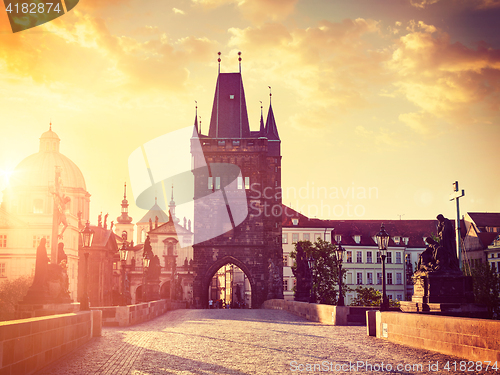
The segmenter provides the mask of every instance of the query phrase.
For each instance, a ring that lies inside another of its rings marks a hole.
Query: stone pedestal
[[[414,294],[411,301],[404,301],[400,302],[400,309],[404,312],[414,312],[435,314],[453,316],[474,317],[479,318],[486,317],[487,313],[486,307],[478,304],[474,304],[474,298],[472,281],[472,277],[458,274],[436,273],[429,272],[412,276],[414,283]]]
[[[421,275],[415,275],[412,277],[414,282],[414,294],[412,298],[412,302],[427,304],[451,303],[455,304],[468,303],[473,303],[474,299],[472,283],[472,277],[468,276],[449,274],[444,274],[429,273]]]

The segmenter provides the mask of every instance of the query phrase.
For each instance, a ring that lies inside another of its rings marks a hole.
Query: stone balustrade
[[[0,375],[18,375],[31,374],[72,351],[76,348],[84,344],[93,337],[101,335],[102,316],[100,311],[88,311],[84,312],[72,313],[1,322],[0,323]]]

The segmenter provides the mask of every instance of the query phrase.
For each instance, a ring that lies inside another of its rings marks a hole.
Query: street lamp
[[[339,283],[339,296],[337,306],[345,306],[344,301],[344,297],[342,287],[343,278],[342,271],[343,254],[345,250],[341,245],[339,240],[338,245],[336,249],[336,253],[338,265]]]
[[[385,261],[387,254],[387,250],[389,239],[389,235],[385,230],[384,224],[382,223],[379,233],[376,235],[377,239],[378,247],[381,255],[382,263],[382,275],[383,293],[383,297],[382,302],[380,306],[380,311],[385,311],[389,309],[389,302],[387,298],[386,292],[386,288]]]
[[[84,255],[85,258],[84,275],[83,296],[82,296],[80,304],[80,311],[86,311],[90,310],[89,306],[88,289],[88,261],[89,253],[88,251],[92,244],[94,234],[94,230],[90,229],[90,224],[88,219],[85,227],[80,233],[82,241],[82,248],[85,250]]]
[[[123,300],[125,305],[127,305],[127,292],[125,283],[126,279],[126,263],[128,256],[129,251],[128,248],[128,244],[126,240],[126,232],[122,237],[125,239],[119,251],[120,259],[121,263],[122,283],[122,294]]]
[[[149,255],[147,252],[145,252],[143,258],[143,289],[144,287],[143,294],[143,302],[147,302],[147,291],[146,274],[146,270],[149,266],[150,262]]]
[[[314,275],[313,268],[315,264],[315,261],[311,254],[307,260],[310,272],[311,278],[311,282],[310,299],[309,303],[315,303],[314,288]]]

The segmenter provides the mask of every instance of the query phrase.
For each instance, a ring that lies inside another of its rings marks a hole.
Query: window
[[[220,189],[220,177],[215,177],[215,189],[218,190]]]
[[[297,218],[292,218],[292,223],[294,226],[298,225],[299,219]]]
[[[314,241],[316,241],[319,239],[317,238],[322,238],[322,237],[321,233],[315,233],[314,236]]]
[[[225,140],[219,140],[218,142],[218,146],[224,146],[225,144]]]
[[[370,272],[368,272],[367,275],[367,284],[369,285],[373,285],[373,274]]]
[[[356,254],[357,259],[357,263],[362,263],[362,251],[357,251]]]
[[[283,265],[284,267],[288,266],[288,256],[284,254],[283,257]]]
[[[50,249],[51,246],[50,241],[50,236],[40,235],[34,235],[33,238],[33,248],[37,248],[39,246],[40,242],[41,239],[44,238],[46,239],[46,249]]]
[[[232,142],[233,146],[240,146],[240,141],[238,140],[233,140]]]
[[[396,299],[399,301],[403,300],[402,299],[402,295],[401,294],[397,294]]]
[[[245,177],[245,189],[248,189],[246,190],[250,189],[250,177]]]
[[[405,245],[408,245],[409,237],[403,237],[402,239]]]
[[[292,236],[292,243],[297,243],[299,240],[299,234],[297,233],[293,233]]]
[[[392,273],[387,273],[387,285],[391,285],[393,284]]]
[[[396,264],[400,264],[402,263],[401,252],[396,252]]]
[[[287,233],[283,233],[282,236],[282,242],[283,244],[287,244],[288,242],[288,235]]]
[[[352,251],[347,251],[346,254],[347,254],[347,258],[346,263],[352,263]]]
[[[6,248],[7,246],[7,235],[0,235],[0,248]]]
[[[283,279],[283,291],[288,291],[288,279]]]
[[[360,235],[355,235],[354,237],[354,241],[358,244],[360,243],[361,237]]]
[[[347,284],[352,284],[352,273],[348,272],[350,273],[347,273]]]
[[[43,200],[41,199],[35,199],[33,203],[33,213],[38,214],[44,213],[43,212]]]
[[[382,283],[382,273],[377,273],[377,285],[381,285]]]
[[[331,234],[330,232],[326,232],[325,234],[325,238],[324,240],[328,242],[331,242]]]
[[[367,263],[372,263],[372,251],[367,251]]]
[[[335,235],[335,241],[338,243],[340,243],[342,239],[342,235]]]
[[[295,289],[296,285],[296,280],[297,279],[293,278],[293,286]]]
[[[393,241],[397,244],[401,243],[400,242],[400,238],[399,236],[395,236],[394,238],[393,236]]]
[[[377,251],[377,263],[379,263],[380,265],[381,261],[380,251]]]
[[[208,177],[208,188],[209,190],[213,190],[213,177]]]
[[[6,277],[6,263],[0,263],[0,277]]]
[[[392,253],[389,251],[387,251],[387,256],[386,263],[388,264],[392,264]]]
[[[358,272],[357,275],[357,285],[362,285],[363,283],[363,277],[361,272]]]
[[[303,240],[306,241],[310,241],[310,234],[308,233],[304,233],[303,236]]]
[[[392,294],[387,294],[387,296],[388,300],[392,300],[393,298],[392,299]]]
[[[398,285],[402,285],[402,273],[396,273],[396,284]]]
[[[237,189],[241,190],[242,188],[243,190],[243,178],[241,177],[237,177]]]

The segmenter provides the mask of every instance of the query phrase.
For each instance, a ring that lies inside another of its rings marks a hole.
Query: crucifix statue
[[[462,269],[462,252],[461,245],[460,222],[460,215],[459,202],[459,198],[465,196],[465,191],[462,189],[460,192],[458,181],[453,182],[453,188],[454,188],[453,192],[450,196],[450,200],[456,200],[457,215],[456,226],[456,239],[458,256],[459,264],[459,268]]]

